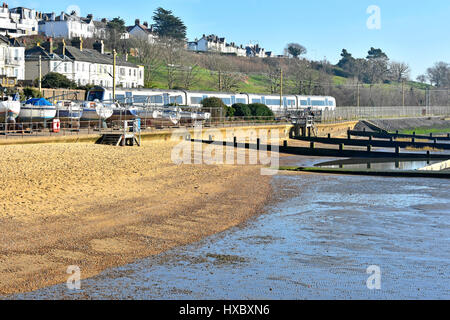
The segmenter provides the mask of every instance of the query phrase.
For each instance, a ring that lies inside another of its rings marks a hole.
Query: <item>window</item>
[[[123,95],[117,95],[116,93],[116,100],[120,101],[118,102],[121,103],[125,103],[125,96]]]
[[[320,100],[312,100],[312,106],[325,106],[325,102]]]
[[[267,99],[266,102],[267,105],[275,105],[279,106],[280,104],[280,99]]]
[[[301,100],[300,102],[301,106],[307,106],[308,104],[307,100]]]
[[[261,99],[252,99],[252,103],[261,103]]]
[[[334,106],[334,102],[333,101],[329,101],[329,106]]]
[[[246,104],[247,102],[248,101],[244,98],[237,98],[236,101],[236,103]]]
[[[201,97],[191,97],[191,104],[201,104],[201,101],[204,99]]]
[[[183,103],[182,98],[181,96],[175,96],[177,97],[173,96],[175,97],[170,97],[170,103],[173,104],[171,103],[181,104]]]
[[[161,96],[150,96],[150,103],[161,104],[163,103],[163,97]]]
[[[225,103],[223,104],[230,105],[231,105],[231,98],[221,98],[221,100]]]

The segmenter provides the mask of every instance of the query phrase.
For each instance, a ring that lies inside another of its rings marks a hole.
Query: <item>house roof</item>
[[[15,38],[10,38],[7,36],[0,35],[0,41],[7,44],[7,45],[17,47],[23,47],[19,41]]]
[[[50,54],[44,47],[37,46],[25,51],[25,56],[26,60],[38,60],[40,55],[44,60],[66,60],[87,62],[101,64],[106,64],[113,65],[113,58],[111,54],[103,54],[93,49],[85,49],[81,50],[73,46],[65,46],[65,56],[61,55],[63,50],[62,46],[55,50],[53,54]],[[122,60],[118,58],[116,62],[118,66],[134,67],[135,69],[138,65]]]
[[[132,26],[129,26],[126,28],[127,32],[131,32],[134,28],[139,28],[143,31],[149,34],[154,34],[153,27],[154,26],[150,26],[149,28],[144,25],[140,24],[136,24]]]

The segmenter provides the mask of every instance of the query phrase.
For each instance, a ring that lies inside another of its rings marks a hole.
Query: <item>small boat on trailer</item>
[[[44,122],[49,121],[55,118],[56,114],[56,107],[44,98],[34,98],[26,101],[21,107],[18,119],[21,122]]]

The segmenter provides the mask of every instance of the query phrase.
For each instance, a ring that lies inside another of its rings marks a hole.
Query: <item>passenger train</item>
[[[170,105],[187,106],[195,108],[201,108],[201,101],[206,98],[215,97],[220,98],[227,106],[231,106],[236,103],[250,104],[255,103],[261,103],[266,105],[277,115],[281,115],[289,111],[305,109],[320,110],[336,110],[336,102],[335,98],[327,96],[312,96],[284,95],[280,104],[280,95],[276,95],[241,93],[207,92],[172,90],[148,89],[126,89],[118,88],[116,91],[115,100],[122,104],[131,104],[135,106],[149,106],[162,107]],[[93,101],[97,100],[101,102],[109,101],[113,101],[113,94],[112,89],[101,87],[94,87],[88,92],[87,101]]]

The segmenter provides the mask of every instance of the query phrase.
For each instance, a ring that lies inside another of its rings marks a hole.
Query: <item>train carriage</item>
[[[305,109],[319,110],[322,111],[336,109],[336,102],[335,98],[328,96],[315,96],[283,95],[280,100],[280,95],[275,95],[243,93],[211,92],[155,89],[127,89],[117,88],[116,93],[115,100],[122,104],[126,104],[136,106],[147,106],[162,107],[171,105],[186,106],[193,108],[202,108],[201,101],[206,98],[216,97],[222,100],[226,106],[231,106],[236,103],[250,104],[255,103],[261,103],[266,105],[277,115],[285,115],[293,111]],[[94,87],[88,94],[87,101],[93,101],[98,100],[102,102],[113,101],[112,89],[100,87]]]

